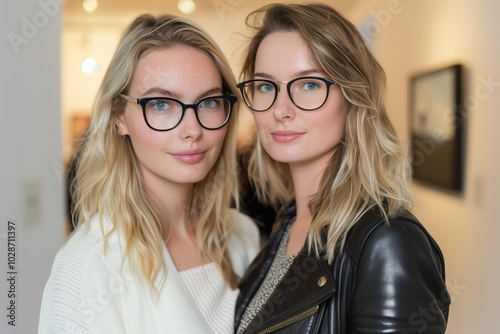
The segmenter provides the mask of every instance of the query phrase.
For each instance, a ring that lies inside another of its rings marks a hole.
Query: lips
[[[180,161],[186,163],[194,163],[198,162],[203,159],[207,151],[205,150],[196,149],[194,150],[188,150],[175,153],[171,153],[171,156]]]
[[[271,133],[271,135],[275,141],[282,143],[288,143],[293,141],[297,139],[303,135],[304,134],[303,132],[287,131],[275,131]]]

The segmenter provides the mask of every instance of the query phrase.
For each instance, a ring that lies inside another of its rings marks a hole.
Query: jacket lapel
[[[290,268],[275,289],[262,308],[249,325],[244,333],[259,332],[264,329],[277,324],[312,308],[326,300],[336,292],[336,285],[330,268],[326,260],[313,257],[307,255],[304,248],[296,258]],[[295,200],[286,204],[275,222],[273,233],[269,243],[265,246],[251,265],[242,279],[235,314],[235,332],[239,326],[243,313],[265,278],[272,264],[287,226],[294,220],[296,213]]]
[[[295,215],[290,214],[292,210],[285,208],[281,215],[277,219],[275,223],[275,229],[278,224],[281,228],[277,229],[267,245],[264,247],[253,261],[243,277],[239,286],[240,292],[237,299],[236,305],[234,326],[236,331],[242,316],[249,303],[259,288],[268,272],[276,255],[279,246],[287,226]],[[296,208],[293,205],[293,210]]]
[[[336,290],[336,285],[334,281],[333,276],[326,260],[319,260],[301,253],[297,257],[290,268],[261,309],[249,325],[245,333],[249,333],[258,332],[266,328],[286,321],[320,304],[334,294]]]

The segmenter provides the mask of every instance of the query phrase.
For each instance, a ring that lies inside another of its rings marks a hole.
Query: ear
[[[128,128],[124,119],[124,113],[123,113],[116,117],[115,118],[115,125],[117,133],[121,136],[124,136],[129,134]]]

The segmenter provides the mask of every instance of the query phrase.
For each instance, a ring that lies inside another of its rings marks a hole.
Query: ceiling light
[[[97,9],[98,5],[98,0],[83,0],[82,5],[84,9],[87,13],[91,13],[95,11]]]
[[[81,67],[81,71],[87,74],[88,74],[97,72],[100,66],[100,64],[93,58],[87,58],[82,62]]]
[[[177,6],[180,11],[185,14],[189,14],[193,12],[195,10],[196,6],[195,2],[192,0],[179,0]]]

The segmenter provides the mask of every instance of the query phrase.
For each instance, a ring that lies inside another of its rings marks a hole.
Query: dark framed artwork
[[[411,77],[410,111],[411,115],[411,151],[413,174],[414,179],[432,185],[450,190],[462,190],[462,160],[463,148],[462,141],[463,131],[461,113],[461,105],[462,65],[454,65],[443,68],[418,74]]]

